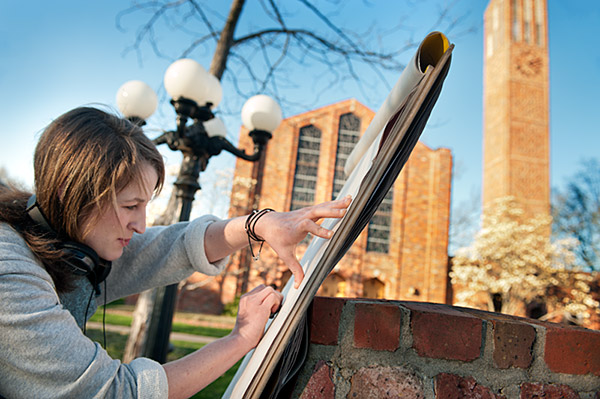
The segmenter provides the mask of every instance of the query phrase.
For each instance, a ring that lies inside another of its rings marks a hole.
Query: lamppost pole
[[[206,169],[209,159],[224,150],[240,158],[253,162],[263,160],[267,143],[272,136],[270,132],[276,129],[282,119],[281,110],[276,102],[268,96],[258,95],[250,98],[244,105],[242,112],[242,122],[250,131],[250,135],[254,143],[254,154],[248,154],[234,146],[225,138],[226,130],[222,121],[214,116],[212,109],[220,102],[222,93],[218,80],[207,72],[195,61],[188,59],[180,59],[171,65],[165,74],[165,88],[172,98],[171,102],[177,114],[177,129],[166,132],[154,140],[155,145],[166,144],[172,151],[179,151],[184,155],[178,177],[175,183],[175,192],[180,208],[179,221],[189,221],[195,193],[201,188],[198,182],[200,173]],[[170,334],[177,296],[177,283],[158,289],[148,330],[144,355],[162,363],[166,362]],[[117,95],[117,103],[122,113],[131,120],[141,125],[153,113],[156,106],[156,95],[144,82],[134,81],[123,84]],[[153,107],[141,106],[151,96],[154,102]]]
[[[162,363],[166,362],[173,317],[177,299],[178,284],[172,284],[165,287],[158,287],[151,320],[148,329],[148,337],[146,342],[147,356]],[[201,165],[201,161],[199,157],[193,154],[184,154],[178,178],[175,184],[177,197],[181,208],[179,219],[180,222],[187,221],[190,219],[191,210],[195,192],[201,188],[198,182]],[[153,316],[158,314],[158,318]]]
[[[264,151],[257,162],[253,164],[252,171],[251,180],[253,184],[249,194],[249,204],[247,212],[249,213],[258,208],[259,203],[262,190],[262,177],[265,165],[266,155]],[[243,248],[240,258],[240,269],[241,267],[240,281],[237,288],[237,295],[241,295],[247,292],[250,274],[250,268],[252,257],[249,248]]]

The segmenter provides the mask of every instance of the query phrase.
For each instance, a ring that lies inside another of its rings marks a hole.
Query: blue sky
[[[122,0],[87,1],[65,0],[32,0],[27,2],[5,1],[0,3],[0,109],[2,120],[0,154],[0,165],[6,168],[10,176],[27,184],[32,184],[32,154],[40,130],[54,118],[71,108],[84,104],[106,104],[115,108],[115,93],[121,84],[130,79],[142,79],[156,89],[160,89],[163,74],[171,61],[157,58],[147,47],[140,55],[124,51],[132,43],[138,23],[135,16],[127,17],[124,32],[116,28],[115,17],[130,3]],[[563,1],[549,0],[549,16],[551,123],[551,187],[563,187],[569,177],[576,173],[583,158],[599,157],[600,139],[599,131],[600,55],[597,42],[600,2],[596,0]],[[468,15],[464,25],[477,27],[476,33],[450,38],[456,45],[452,66],[443,91],[422,140],[432,148],[446,147],[451,149],[454,157],[453,206],[458,207],[481,190],[482,140],[482,19],[487,0],[463,0],[456,11]],[[364,97],[359,90],[351,88],[322,97],[315,107],[354,97],[376,111],[387,95],[388,89],[381,90],[380,98]],[[400,14],[404,3],[416,2],[373,0],[370,15],[361,17],[388,21],[393,19],[396,11]],[[174,117],[169,105],[165,104],[158,115],[149,119],[148,127],[152,130],[173,129]],[[416,14],[410,24],[423,36],[436,16],[436,10]],[[234,157],[226,154],[211,160],[210,168],[221,168],[233,165]],[[231,119],[227,124],[230,138],[235,141],[240,122]],[[212,52],[193,56],[208,69]],[[164,150],[170,161],[177,164],[178,157]],[[310,75],[310,70],[298,70],[299,79]],[[387,81],[392,85],[398,77],[390,74]],[[223,103],[227,101],[227,87],[224,87]],[[177,38],[163,37],[165,44]],[[292,116],[289,110],[283,109],[284,116]],[[296,91],[292,95],[302,96],[302,92]]]

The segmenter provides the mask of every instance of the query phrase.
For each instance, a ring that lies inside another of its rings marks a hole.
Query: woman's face
[[[91,228],[83,243],[95,250],[100,257],[106,260],[111,261],[118,259],[122,254],[124,249],[128,244],[134,233],[144,233],[146,226],[146,207],[151,198],[158,179],[157,171],[149,164],[145,164],[142,169],[143,188],[135,182],[127,184],[116,196],[117,208],[116,214],[112,206],[108,206],[101,213],[96,223]],[[83,221],[83,228],[87,227],[88,219]]]

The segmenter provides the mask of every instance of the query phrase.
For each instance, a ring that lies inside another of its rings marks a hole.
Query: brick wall
[[[600,399],[600,332],[596,331],[446,305],[411,302],[315,297],[312,309],[311,342],[308,357],[300,374],[293,396],[304,399],[353,398],[521,398],[571,398]]]

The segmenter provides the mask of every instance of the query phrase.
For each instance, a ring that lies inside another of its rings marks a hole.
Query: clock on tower
[[[530,49],[525,50],[520,52],[516,57],[516,70],[521,74],[527,77],[533,76],[539,74],[541,70],[543,62],[542,58],[538,55],[534,51]]]

